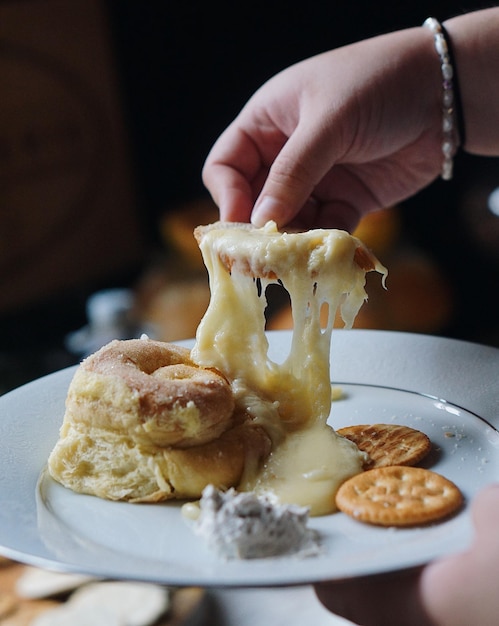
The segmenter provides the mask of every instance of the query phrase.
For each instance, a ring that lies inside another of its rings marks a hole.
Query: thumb
[[[309,200],[315,187],[334,163],[332,156],[327,154],[325,138],[314,135],[310,128],[304,128],[299,125],[284,145],[271,166],[266,180],[252,211],[251,221],[256,226],[262,227],[268,220],[274,220],[278,226],[283,226],[294,218]]]
[[[493,483],[482,489],[477,495],[472,504],[472,514],[478,540],[482,540],[485,537],[484,543],[488,543],[489,549],[491,546],[491,542],[496,544],[499,549],[499,539],[497,529],[499,522],[499,483]]]

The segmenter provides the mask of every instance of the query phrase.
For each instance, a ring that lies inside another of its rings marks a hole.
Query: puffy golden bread
[[[59,440],[49,458],[48,469],[53,478],[76,492],[96,495],[107,499],[154,502],[175,498],[198,497],[209,482],[225,489],[238,483],[248,461],[257,463],[270,453],[271,443],[264,430],[253,423],[248,415],[235,412],[235,403],[229,383],[219,372],[197,366],[190,358],[190,350],[174,345],[147,339],[112,342],[83,361],[78,368],[69,387],[64,418]]]
[[[230,385],[223,375],[212,369],[199,368],[190,358],[190,351],[184,347],[147,339],[133,339],[124,341],[114,340],[83,361],[78,369],[68,390],[65,422],[84,425],[89,429],[96,427],[118,433],[126,432],[132,441],[145,445],[172,445],[184,447],[201,444],[216,438],[230,425],[234,406],[234,401]]]

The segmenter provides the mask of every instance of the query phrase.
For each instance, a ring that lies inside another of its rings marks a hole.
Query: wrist
[[[493,156],[499,155],[499,84],[496,71],[499,66],[499,7],[462,15],[445,21],[444,25],[452,41],[456,68],[459,76],[462,112],[466,131],[466,139],[463,147],[466,151],[477,154]]]
[[[430,17],[423,22],[423,27],[428,29],[433,34],[435,51],[439,58],[441,73],[441,112],[442,120],[441,131],[442,141],[441,146],[443,163],[441,177],[445,180],[450,180],[453,175],[453,159],[461,143],[464,143],[464,127],[457,76],[455,69],[455,63],[452,48],[452,43],[444,27],[436,18]]]

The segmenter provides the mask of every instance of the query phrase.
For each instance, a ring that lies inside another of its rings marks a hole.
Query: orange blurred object
[[[400,230],[400,219],[397,207],[391,207],[370,213],[364,216],[353,233],[353,235],[357,237],[380,258],[392,248],[399,238]]]
[[[154,328],[155,338],[164,341],[174,341],[193,337],[209,303],[210,293],[206,271],[198,245],[193,234],[194,228],[200,224],[208,224],[218,219],[218,211],[216,205],[209,199],[202,198],[180,206],[164,215],[159,222],[160,233],[166,249],[164,257],[145,272],[136,288],[137,314],[143,322]]]
[[[172,250],[175,255],[179,255],[193,269],[204,268],[201,254],[197,243],[192,232],[198,225],[209,224],[219,219],[218,209],[212,200],[201,198],[201,199],[187,203],[165,214],[160,221],[160,232],[163,240],[168,249]]]
[[[373,307],[382,315],[385,328],[397,330],[427,333],[433,333],[441,331],[450,320],[452,315],[454,298],[449,282],[436,263],[423,253],[406,251],[393,260],[387,283],[388,290],[383,294],[373,289]]]

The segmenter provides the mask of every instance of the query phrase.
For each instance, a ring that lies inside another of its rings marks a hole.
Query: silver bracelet
[[[441,64],[443,94],[442,97],[442,124],[443,138],[442,143],[443,163],[441,176],[443,180],[448,180],[452,179],[453,173],[453,159],[459,146],[459,135],[457,129],[455,105],[456,100],[454,90],[454,70],[451,59],[449,46],[444,29],[438,20],[432,17],[428,17],[423,24],[423,27],[427,28],[433,33],[434,37],[435,48],[439,56]]]

